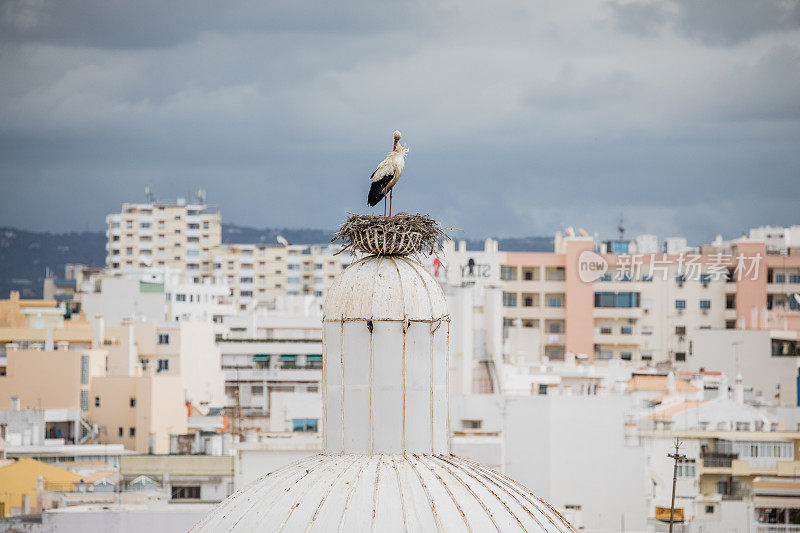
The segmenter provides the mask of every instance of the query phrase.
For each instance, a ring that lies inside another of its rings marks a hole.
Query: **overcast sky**
[[[141,201],[148,183],[160,198],[173,198],[200,187],[222,211],[224,221],[253,226],[334,227],[348,211],[365,213],[369,175],[391,146],[391,131],[400,128],[411,151],[395,194],[395,210],[429,213],[467,237],[549,235],[566,224],[611,237],[622,213],[632,234],[686,235],[693,244],[762,224],[800,224],[800,2],[796,0],[556,1],[347,2],[174,0],[0,0],[0,224],[35,230],[103,229],[105,215],[127,201]]]

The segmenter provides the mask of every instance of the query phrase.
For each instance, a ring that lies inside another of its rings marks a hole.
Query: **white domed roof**
[[[369,256],[354,263],[339,275],[328,291],[323,310],[324,320],[339,320],[343,317],[348,319],[434,321],[447,315],[445,296],[438,282],[416,261],[405,256]]]
[[[452,455],[380,455],[316,455],[271,473],[232,495],[205,517],[192,531],[234,531],[239,532],[262,531],[489,531],[566,532],[575,531],[562,515],[518,483],[475,462]]]

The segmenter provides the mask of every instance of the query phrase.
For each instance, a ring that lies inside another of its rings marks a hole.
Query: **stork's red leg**
[[[389,215],[391,218],[392,208],[392,200],[393,190],[390,191],[389,200]]]
[[[387,199],[384,195],[384,217],[386,216],[387,210]]]

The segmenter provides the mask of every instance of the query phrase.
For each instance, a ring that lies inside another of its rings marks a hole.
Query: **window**
[[[500,279],[506,281],[517,280],[517,266],[511,266],[501,265],[500,270]]]
[[[632,327],[630,326],[622,326],[621,329],[621,334],[626,335],[631,335],[632,333]]]
[[[651,326],[642,326],[641,330],[641,334],[644,335],[652,335],[653,333],[653,327]]]
[[[99,396],[95,396],[94,402],[94,406],[96,407],[100,407],[100,398]]]
[[[709,300],[700,300],[699,305],[701,310],[707,310],[711,308],[711,301]]]
[[[676,335],[685,336],[686,334],[686,327],[684,326],[676,326],[675,329],[675,333]]]
[[[704,284],[708,284],[711,280],[711,275],[709,274],[701,274],[700,279],[700,281]]]
[[[89,355],[81,355],[81,385],[89,385]]]
[[[639,308],[639,293],[633,292],[622,292],[618,293],[610,292],[595,292],[595,307],[606,308]]]
[[[774,279],[774,283],[785,283],[786,281],[786,275],[784,274],[775,274]]]
[[[462,429],[481,429],[482,425],[482,420],[474,419],[461,419]]]
[[[264,392],[264,387],[260,385],[256,386],[252,386],[251,389],[251,394],[254,396],[263,396]]]
[[[171,499],[200,499],[200,486],[179,486],[173,485],[171,488]]]
[[[503,306],[508,307],[514,307],[517,305],[516,301],[518,296],[514,293],[503,292]]]
[[[538,387],[538,394],[541,395],[547,395],[547,384],[539,384]]]
[[[706,505],[705,508],[705,513],[708,514],[713,514],[714,512],[714,506],[712,505]]]
[[[605,350],[602,350],[598,352],[598,359],[601,360],[608,360],[612,359],[613,356],[613,352]]]
[[[136,407],[136,398],[134,397],[130,397],[129,400],[129,404],[131,408]]]
[[[675,361],[678,362],[685,362],[686,360],[686,353],[684,352],[676,352],[675,355]]]
[[[653,357],[651,353],[646,352],[641,354],[641,360],[644,361],[651,361]]]
[[[318,419],[293,419],[293,432],[317,432]]]
[[[600,327],[600,333],[605,335],[610,334],[612,334],[612,328],[609,326],[604,326]]]
[[[528,319],[524,319],[522,322],[522,326],[525,328],[537,328],[538,326],[538,320]]]
[[[632,353],[630,352],[621,352],[620,354],[620,358],[623,360],[630,361],[632,360]]]
[[[120,437],[124,437],[124,428],[122,427],[118,427],[118,436]]]
[[[175,297],[176,301],[179,302],[186,302],[186,294],[176,294]],[[168,339],[166,343],[167,345],[168,343]],[[160,344],[162,343],[160,342],[159,342]]]
[[[537,299],[536,296],[538,295],[530,294],[524,294],[523,297],[523,306],[526,307],[533,307],[538,305]]]
[[[169,359],[158,359],[157,372],[168,371],[169,369]]]
[[[676,471],[678,477],[694,477],[696,473],[696,468],[695,461],[690,459],[678,461],[677,468],[677,473]]]
[[[564,295],[558,294],[553,295],[547,295],[547,307],[564,307]]]
[[[162,334],[158,334],[158,344],[160,345],[169,344],[170,341],[169,334],[165,334],[161,333]],[[185,294],[184,296],[184,302],[185,300]]]
[[[686,300],[675,300],[675,308],[681,310],[686,308]]]
[[[89,391],[84,389],[80,391],[80,402],[81,410],[84,411],[88,411],[89,405]]]
[[[136,432],[135,429],[137,428],[133,427],[130,427],[129,430],[129,437],[135,437]]]
[[[539,280],[539,267],[528,267],[523,269],[523,279],[527,281]]]

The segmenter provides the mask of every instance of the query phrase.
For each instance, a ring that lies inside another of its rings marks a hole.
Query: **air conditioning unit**
[[[703,283],[703,287],[706,288],[709,286],[709,282],[708,281],[704,281]]]
[[[702,313],[703,315],[707,315],[709,312],[709,310],[707,309],[702,309]]]

